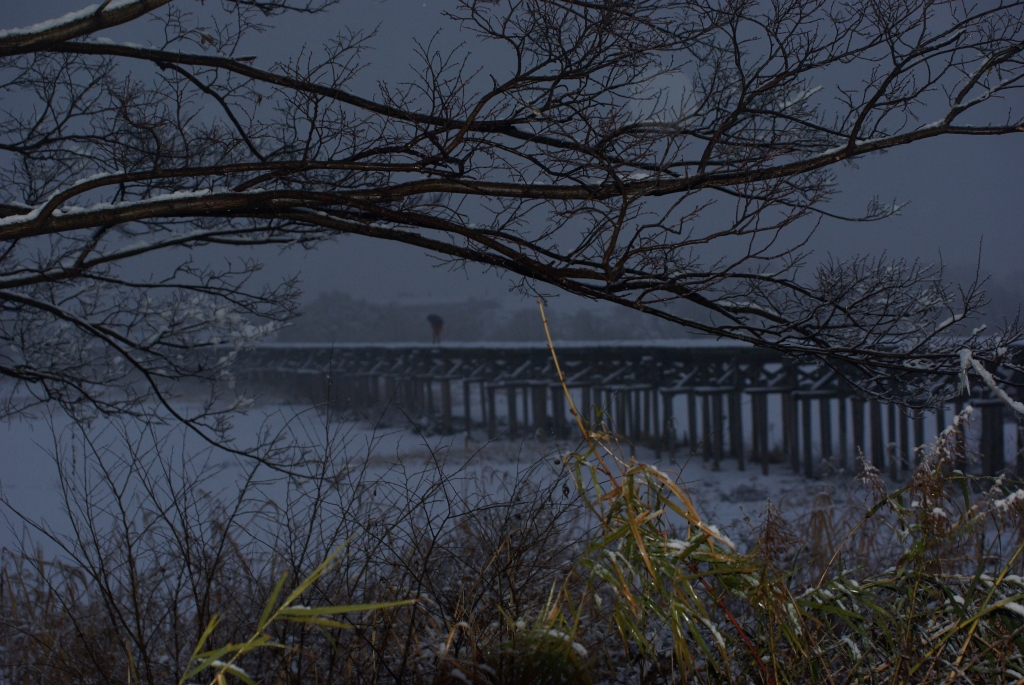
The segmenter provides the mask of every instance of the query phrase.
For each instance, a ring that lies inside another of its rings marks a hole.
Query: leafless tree
[[[930,401],[911,377],[956,376],[962,347],[990,367],[1021,333],[1015,323],[1000,335],[960,328],[985,301],[978,284],[958,289],[944,283],[940,268],[873,257],[808,265],[805,241],[837,191],[835,169],[844,162],[939,136],[997,136],[1024,132],[1024,118],[1013,108],[1024,76],[1024,3],[1006,0],[978,3],[955,0],[594,0],[459,0],[447,15],[471,42],[448,50],[423,45],[414,78],[366,90],[358,77],[374,35],[345,29],[319,52],[296,48],[291,59],[272,63],[260,55],[256,36],[286,13],[327,13],[338,0],[109,0],[38,26],[0,31],[2,196],[0,208],[0,374],[17,381],[7,411],[23,411],[29,401],[55,401],[78,410],[124,411],[154,397],[168,404],[167,382],[185,377],[216,381],[233,356],[217,351],[248,345],[294,313],[295,283],[261,289],[248,285],[259,264],[243,252],[224,269],[180,252],[212,246],[311,245],[346,233],[416,245],[454,262],[476,262],[514,275],[526,289],[544,283],[584,297],[617,302],[700,331],[868,372],[875,393],[898,385],[917,402]],[[125,263],[166,252],[167,271],[151,282],[129,276]],[[140,35],[151,35],[156,20],[160,41],[144,45],[112,41],[102,33],[137,22]],[[877,221],[895,214],[900,206],[875,200],[855,221]],[[208,407],[197,420],[198,429],[217,431]],[[680,300],[700,305],[709,316],[686,316]]]
[[[240,665],[252,674],[275,674],[277,683],[438,683],[447,663],[436,651],[460,625],[474,640],[454,639],[449,658],[481,658],[476,643],[491,647],[503,640],[502,621],[533,618],[549,600],[552,586],[562,584],[584,547],[589,525],[577,496],[568,494],[569,469],[546,458],[517,470],[487,468],[480,455],[449,454],[447,449],[425,451],[424,456],[385,466],[368,464],[361,435],[312,411],[284,422],[289,445],[302,454],[302,478],[285,478],[248,459],[223,464],[214,449],[182,450],[183,426],[167,429],[121,416],[88,429],[79,423],[53,427],[51,455],[58,486],[54,504],[66,510],[64,520],[39,521],[24,515],[0,493],[0,521],[10,518],[28,527],[31,542],[46,543],[51,559],[29,542],[0,552],[0,677],[18,683],[112,683],[131,673],[133,683],[181,683],[196,645],[214,614],[221,617],[212,640],[218,645],[245,642],[279,578],[289,592],[340,546],[346,551],[335,568],[307,592],[310,602],[352,604],[418,598],[416,606],[351,614],[352,630],[324,629],[312,624],[279,624],[271,631],[276,642],[295,646],[295,652],[262,651]],[[604,621],[596,621],[589,639],[610,638]]]

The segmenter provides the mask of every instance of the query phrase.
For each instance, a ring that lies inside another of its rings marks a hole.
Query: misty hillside
[[[470,299],[459,302],[428,302],[402,301],[376,303],[334,291],[321,293],[305,308],[301,316],[278,334],[277,340],[283,342],[328,342],[349,343],[372,342],[431,342],[431,328],[426,316],[437,314],[445,321],[441,340],[455,342],[500,341],[543,341],[544,334],[537,307],[524,304],[513,309],[502,307],[497,301]],[[561,340],[638,340],[686,337],[686,331],[678,326],[619,306],[564,311],[557,302],[547,309],[553,336]]]
[[[499,341],[518,342],[543,340],[543,330],[536,306],[526,303],[510,308],[492,299],[473,299],[444,302],[402,300],[380,303],[356,298],[338,291],[320,292],[299,317],[276,336],[279,342],[327,342],[350,343],[385,342],[431,342],[431,328],[426,316],[436,314],[445,321],[441,340],[454,342]],[[547,310],[553,337],[560,340],[646,340],[688,337],[693,334],[681,327],[621,306],[602,304],[574,310],[553,299]],[[1008,277],[987,280],[983,285],[989,301],[985,315],[974,320],[998,329],[1017,316],[1024,301],[1024,270]],[[945,278],[953,282],[970,283],[975,276],[969,269],[946,269]],[[692,317],[706,318],[702,312],[681,310]]]

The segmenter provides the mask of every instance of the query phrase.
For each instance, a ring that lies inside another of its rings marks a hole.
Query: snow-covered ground
[[[250,446],[262,429],[289,430],[289,439],[321,451],[329,443],[334,462],[365,478],[395,482],[442,462],[445,469],[459,470],[460,478],[512,479],[532,467],[530,478],[557,478],[559,456],[577,447],[573,442],[531,439],[485,443],[462,434],[426,436],[408,427],[374,428],[365,423],[325,423],[322,417],[308,409],[271,405],[235,419],[233,433],[240,446]],[[724,460],[717,472],[699,456],[656,459],[652,451],[638,447],[635,456],[679,477],[704,517],[741,540],[755,525],[769,500],[788,517],[799,517],[824,496],[839,505],[857,489],[853,477],[842,474],[816,480],[804,479],[782,464],[773,464],[768,477],[761,474],[759,465],[751,464],[740,472],[734,460]],[[39,419],[0,424],[0,494],[10,506],[0,505],[0,547],[12,547],[28,527],[18,514],[66,532],[68,526],[54,454],[62,449],[67,463],[74,463],[74,451],[82,449],[81,439],[71,432],[66,418]],[[230,498],[240,479],[253,464],[216,449],[203,453],[214,474],[203,486],[223,499]],[[199,439],[165,427],[160,434],[165,452],[192,453],[208,449]],[[112,426],[95,426],[96,445],[108,450],[124,450],[124,440]],[[268,500],[284,496],[271,486],[264,491]],[[143,449],[153,441],[136,437]]]

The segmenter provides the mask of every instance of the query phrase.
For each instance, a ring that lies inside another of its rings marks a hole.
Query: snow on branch
[[[979,362],[975,358],[969,349],[965,348],[960,350],[961,372],[965,389],[969,389],[969,383],[967,373],[969,369],[974,371],[983,381],[990,390],[1003,402],[1018,414],[1024,417],[1024,404],[1011,398],[998,384],[993,375]]]

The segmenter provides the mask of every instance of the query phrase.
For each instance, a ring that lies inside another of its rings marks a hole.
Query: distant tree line
[[[278,333],[276,339],[280,342],[366,343],[381,342],[431,342],[431,331],[426,317],[434,312],[444,320],[443,341],[458,342],[494,341],[539,342],[544,340],[544,332],[536,307],[522,305],[507,307],[492,299],[472,299],[444,302],[409,301],[373,302],[336,291],[321,293],[304,308],[301,315]],[[552,334],[557,340],[586,341],[671,339],[687,336],[686,331],[678,326],[633,310],[619,307],[562,307],[556,299],[549,312]]]

